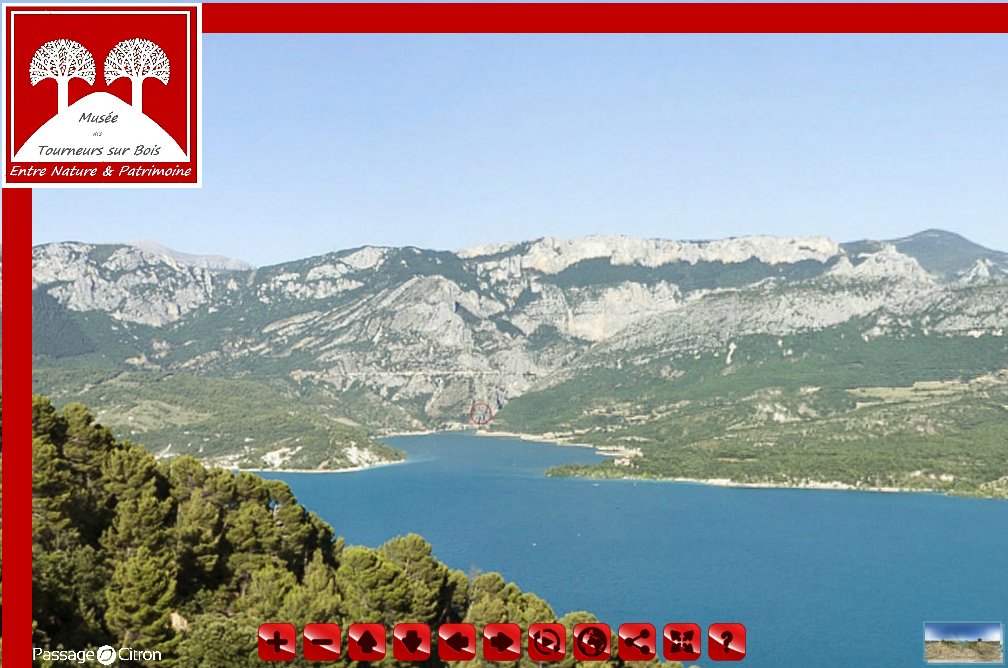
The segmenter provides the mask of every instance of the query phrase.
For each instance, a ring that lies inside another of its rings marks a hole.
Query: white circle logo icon
[[[103,645],[96,652],[96,657],[98,662],[103,665],[109,665],[115,661],[116,655],[114,648],[109,645]]]

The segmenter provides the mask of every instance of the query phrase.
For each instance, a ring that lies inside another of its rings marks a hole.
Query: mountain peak
[[[915,240],[928,240],[964,243],[976,246],[978,245],[970,241],[960,234],[938,228],[929,228],[903,238],[890,240],[893,243],[909,242]]]
[[[978,262],[989,261],[994,265],[1003,267],[1008,271],[1008,254],[989,249],[973,242],[958,234],[940,229],[928,229],[909,236],[888,241],[900,252],[915,258],[928,272],[952,279],[960,277],[974,268]]]
[[[206,255],[192,254],[180,252],[162,245],[150,239],[139,239],[125,244],[137,248],[146,252],[171,258],[175,261],[188,266],[197,267],[220,271],[242,271],[251,269],[252,265],[243,260],[230,258],[220,255]]]

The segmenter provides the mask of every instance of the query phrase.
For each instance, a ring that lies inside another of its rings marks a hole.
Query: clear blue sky
[[[232,255],[262,265],[370,243],[454,249],[485,242],[617,233],[643,237],[697,239],[756,234],[795,235],[824,234],[841,240],[900,237],[930,227],[949,229],[992,248],[1008,251],[1008,37],[1002,35],[688,36],[204,35],[204,184],[202,190],[35,190],[33,241],[124,241],[145,236],[183,251]]]
[[[1000,623],[925,623],[925,640],[940,640],[973,641],[980,639],[997,642],[1002,641],[1002,627]]]

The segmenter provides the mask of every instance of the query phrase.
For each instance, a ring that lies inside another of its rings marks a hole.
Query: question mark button
[[[708,657],[715,661],[738,661],[744,658],[746,654],[746,629],[741,623],[722,623],[711,625],[708,630]]]

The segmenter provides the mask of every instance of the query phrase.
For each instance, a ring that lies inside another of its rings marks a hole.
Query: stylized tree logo
[[[104,66],[106,85],[121,77],[128,77],[132,83],[132,106],[138,111],[142,112],[142,89],[144,79],[150,77],[156,78],[166,85],[169,80],[169,61],[165,53],[157,44],[145,39],[136,38],[120,42],[108,53]]]
[[[93,86],[96,74],[94,59],[89,50],[75,40],[59,39],[44,43],[35,53],[30,64],[30,78],[33,86],[45,79],[51,78],[57,80],[58,90],[58,111],[61,112],[68,107],[68,83],[71,78],[81,78]]]

